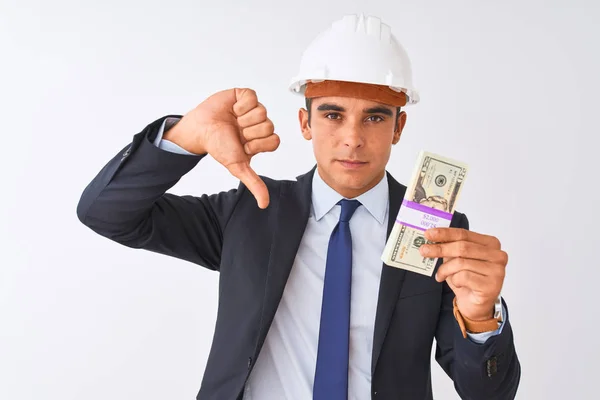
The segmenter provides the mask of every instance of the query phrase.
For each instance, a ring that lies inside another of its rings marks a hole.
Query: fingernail
[[[435,275],[435,277],[436,281],[440,282],[439,276],[437,272]]]
[[[429,253],[429,249],[426,245],[422,245],[420,248],[420,251],[421,255],[425,255]]]

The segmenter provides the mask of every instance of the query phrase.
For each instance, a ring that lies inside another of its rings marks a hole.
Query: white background
[[[597,338],[598,294],[598,149],[600,8],[597,1],[403,1],[181,1],[0,1],[0,115],[2,138],[0,165],[0,400],[193,399],[199,387],[213,333],[216,309],[218,275],[182,261],[117,245],[93,233],[76,219],[76,205],[83,190],[96,173],[147,124],[169,113],[183,114],[217,90],[243,85],[256,89],[283,141],[278,152],[254,158],[256,172],[278,178],[293,178],[314,166],[311,144],[301,138],[296,115],[304,100],[286,91],[289,79],[295,74],[301,53],[315,35],[344,14],[362,12],[383,17],[410,55],[422,102],[408,109],[408,123],[400,143],[395,147],[388,169],[400,181],[407,183],[419,150],[424,149],[468,162],[471,168],[458,208],[469,216],[472,230],[497,236],[510,257],[503,294],[508,303],[523,375],[518,399],[592,399],[597,393],[599,347]],[[204,161],[173,188],[173,193],[198,195],[233,188],[237,182],[212,160]],[[451,382],[436,364],[433,365],[435,399],[457,399]]]

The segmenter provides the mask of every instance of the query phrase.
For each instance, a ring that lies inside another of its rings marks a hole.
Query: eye
[[[325,118],[333,120],[336,120],[341,118],[341,115],[338,113],[329,113],[325,115]]]
[[[384,121],[384,118],[380,116],[376,115],[372,115],[367,118],[368,121],[375,122],[380,122]]]

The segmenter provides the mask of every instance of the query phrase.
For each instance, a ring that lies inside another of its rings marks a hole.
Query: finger
[[[484,246],[500,249],[501,245],[499,241],[496,237],[482,234],[460,228],[430,228],[425,233],[425,238],[432,242],[443,243],[457,241],[467,241],[477,243]]]
[[[454,285],[450,279],[447,279],[446,282],[451,289],[456,295],[458,291],[457,289],[459,289]]]
[[[490,293],[490,288],[484,289],[472,289],[466,286],[456,286],[452,280],[456,280],[458,285],[464,285],[461,279],[470,279],[467,277],[462,277],[458,276],[453,278],[455,276],[447,278],[446,282],[451,289],[455,294],[458,297],[462,295],[464,299],[467,290],[469,292],[468,296],[464,300],[474,305],[482,305],[489,301],[491,297],[486,293]],[[456,299],[460,303],[460,299]]]
[[[504,251],[486,246],[473,242],[461,240],[459,241],[444,243],[435,243],[422,245],[419,250],[422,256],[429,258],[453,258],[457,257],[501,263],[506,263],[508,256]]]
[[[454,287],[458,289],[465,288],[469,289],[474,292],[483,292],[485,293],[492,283],[483,276],[473,272],[469,271],[461,271],[457,273],[448,277],[449,286]]]
[[[248,188],[255,198],[259,207],[263,209],[267,207],[269,203],[269,193],[265,183],[263,181],[254,171],[247,162],[236,163],[228,165],[227,167],[231,174],[237,178]]]
[[[251,126],[246,128],[242,130],[242,135],[244,139],[248,141],[259,138],[264,138],[269,136],[274,133],[274,126],[272,122],[268,119],[257,125]]]
[[[443,259],[443,263],[446,263],[452,260],[453,259],[455,258],[449,257],[444,257]]]
[[[244,144],[244,149],[246,153],[251,156],[264,152],[270,152],[274,151],[278,148],[280,143],[280,137],[276,134],[272,134],[271,136],[264,138],[255,139],[248,142]]]
[[[447,277],[462,271],[468,271],[479,274],[483,276],[487,276],[493,274],[492,268],[490,263],[483,261],[460,258],[455,258],[450,261],[441,265],[436,274],[436,280],[439,282],[445,281]]]
[[[242,115],[237,118],[238,125],[243,129],[251,126],[259,124],[267,120],[267,111],[265,107],[259,102],[258,105],[254,108]]]
[[[233,110],[236,117],[240,117],[258,106],[258,101],[256,93],[254,90],[246,88],[241,89],[237,87],[235,90],[236,102],[233,106]]]

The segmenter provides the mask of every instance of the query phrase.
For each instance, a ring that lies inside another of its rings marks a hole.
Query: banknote
[[[394,226],[382,254],[382,261],[387,265],[429,276],[433,273],[437,260],[436,258],[425,258],[420,255],[419,249],[423,244],[428,243],[424,236],[425,230],[435,227],[449,227],[468,169],[467,164],[425,151],[421,151]]]

